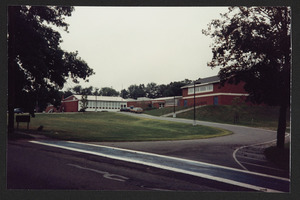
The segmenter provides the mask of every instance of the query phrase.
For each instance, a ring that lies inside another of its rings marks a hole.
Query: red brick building
[[[61,104],[60,109],[59,111],[64,112],[78,112],[79,110],[79,103],[80,99],[79,95],[74,95],[70,96],[62,100]]]
[[[127,106],[127,103],[123,98],[119,97],[99,96],[88,95],[87,98],[87,106],[85,110],[88,111],[114,111],[114,112],[118,111],[122,108]],[[72,95],[62,100],[59,109],[54,108],[54,106],[48,106],[45,112],[77,112],[81,110],[82,108],[82,96],[80,95]]]
[[[195,96],[195,102],[196,106],[201,105],[231,105],[234,98],[238,97],[244,100],[249,95],[243,88],[244,84],[242,83],[237,85],[226,83],[222,88],[220,84],[220,80],[218,76],[214,76],[212,77],[208,77],[200,80],[199,83],[187,85],[182,87],[182,100],[180,103],[181,106],[194,106],[194,94]],[[193,92],[195,88],[195,93]]]
[[[127,100],[127,106],[130,107],[140,107],[144,109],[151,107],[154,108],[158,108],[169,107],[174,106],[174,102],[176,107],[177,106],[181,104],[180,103],[182,97],[180,96],[176,96],[174,100],[174,97],[163,97],[154,99],[146,98],[147,97],[138,98],[137,100],[131,99],[132,100]]]
[[[144,97],[141,97],[136,100],[134,99],[127,99],[127,107],[140,107],[144,109],[148,108],[152,106],[152,99]]]
[[[180,106],[189,107],[194,106],[194,94],[195,96],[195,106],[204,105],[231,105],[234,98],[239,98],[245,100],[249,94],[244,90],[244,82],[237,85],[225,83],[225,84],[222,88],[220,84],[220,80],[218,76],[214,76],[212,77],[208,77],[200,80],[199,83],[187,85],[182,87],[182,96],[170,97],[165,97],[153,99],[144,97],[136,99],[124,99],[120,97],[91,96],[87,96],[88,103],[86,111],[118,111],[125,107],[140,107],[144,109],[151,107],[160,108],[174,106]],[[60,107],[57,111],[53,106],[49,106],[46,110],[46,112],[52,111],[55,112],[78,112],[81,108],[81,103],[82,95],[73,95],[64,99],[63,99]]]

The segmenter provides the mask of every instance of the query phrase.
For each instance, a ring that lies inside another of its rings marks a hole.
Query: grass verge
[[[196,120],[198,120],[214,122],[230,124],[234,124],[248,126],[268,129],[273,130],[277,130],[278,121],[279,113],[279,107],[263,106],[252,106],[244,105],[237,107],[232,106],[228,105],[220,105],[216,106],[212,105],[207,105],[209,106],[204,106],[196,109]],[[183,113],[177,114],[177,117],[180,118],[193,119],[195,111],[191,110]],[[237,112],[238,114],[238,121],[234,123],[234,117]],[[287,125],[289,128],[289,123],[289,119],[287,119]],[[288,127],[286,132],[290,132]],[[289,118],[289,113],[287,115]],[[164,111],[167,112],[168,110]]]
[[[167,114],[173,113],[174,111],[174,107],[166,107],[164,108],[158,109],[154,108],[156,109],[146,110],[143,112],[146,114],[156,116],[161,116]],[[180,107],[175,107],[175,112],[178,111],[185,109],[187,108],[185,107],[184,107],[178,106]]]
[[[30,133],[37,133],[58,139],[80,141],[145,141],[168,140],[176,140],[199,139],[224,136],[232,133],[226,130],[202,126],[193,126],[188,124],[171,122],[127,116],[119,113],[103,112],[96,113],[92,112],[90,113],[80,113],[48,114],[37,114],[35,118],[31,118],[30,129]],[[26,130],[26,123],[20,125],[20,129]],[[37,131],[39,126],[43,126],[43,131]]]

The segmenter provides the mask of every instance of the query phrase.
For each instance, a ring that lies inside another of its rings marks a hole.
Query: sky
[[[68,33],[60,30],[63,42],[60,44],[63,50],[71,52],[78,51],[80,57],[94,70],[95,74],[89,77],[89,82],[80,81],[81,87],[87,87],[91,86],[99,88],[106,87],[111,87],[118,91],[125,89],[134,84],[147,84],[153,82],[157,84],[169,84],[170,82],[179,81],[186,79],[194,80],[211,76],[218,75],[219,68],[212,69],[206,65],[211,60],[212,56],[211,45],[213,41],[210,37],[202,34],[202,29],[207,29],[209,23],[214,19],[220,19],[220,13],[228,12],[226,7],[75,7],[71,17],[66,17],[66,21],[69,25]],[[65,85],[64,89],[73,88],[76,84],[69,80]]]

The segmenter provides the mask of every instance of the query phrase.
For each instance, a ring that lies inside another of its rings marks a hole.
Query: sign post
[[[27,130],[29,130],[30,116],[31,115],[19,115],[21,116],[16,116],[17,127],[17,131],[19,127],[19,122],[27,122]]]

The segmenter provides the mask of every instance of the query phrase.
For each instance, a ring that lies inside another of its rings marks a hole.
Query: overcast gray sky
[[[62,49],[69,51],[74,51],[78,50],[80,57],[87,62],[90,67],[93,68],[96,74],[90,77],[88,84],[81,80],[80,84],[84,87],[92,86],[100,88],[105,87],[111,87],[117,90],[126,89],[133,84],[146,84],[152,82],[159,84],[167,84],[173,81],[180,81],[185,79],[189,79],[193,80],[218,74],[219,69],[212,69],[207,66],[207,62],[211,61],[212,53],[209,46],[212,42],[211,38],[202,34],[202,29],[206,29],[208,24],[213,19],[220,18],[220,13],[228,12],[226,7],[76,7],[71,17],[66,18],[66,22],[69,23],[69,33],[61,31],[63,41],[61,45]],[[65,88],[77,86],[70,81],[65,86]]]

